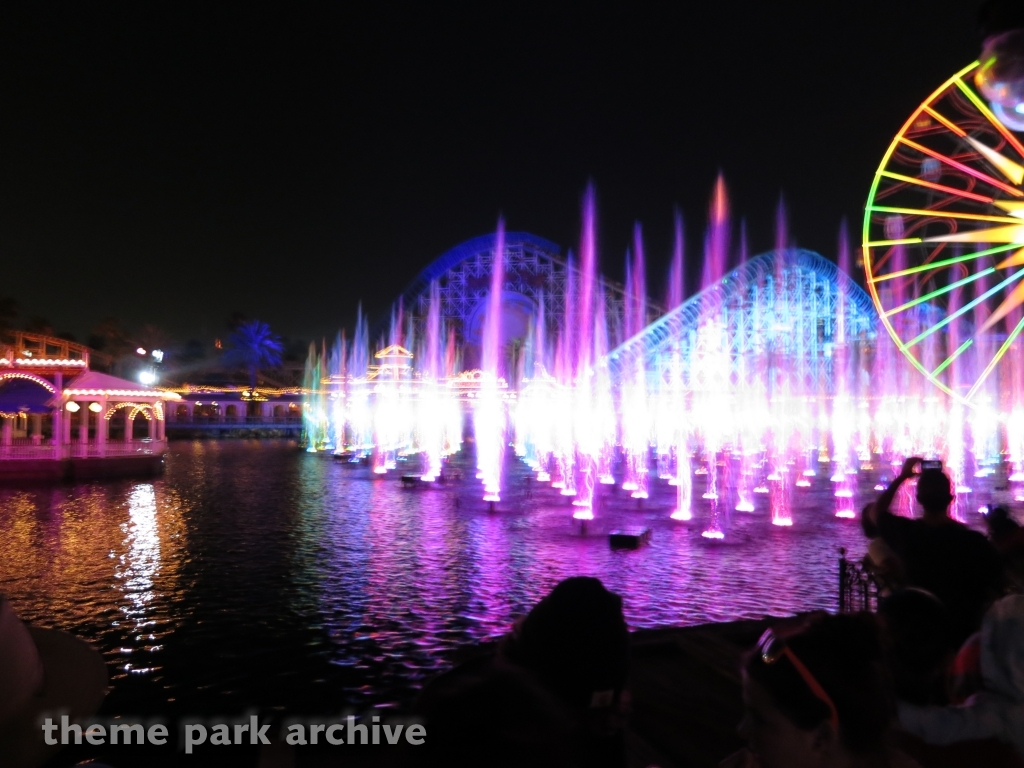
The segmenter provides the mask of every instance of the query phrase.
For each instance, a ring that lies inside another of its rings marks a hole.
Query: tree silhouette
[[[260,320],[251,320],[239,324],[229,337],[224,359],[226,363],[244,368],[248,372],[250,386],[255,388],[260,368],[280,366],[284,347],[279,337],[272,333],[268,325]]]
[[[8,332],[14,330],[15,324],[19,314],[19,305],[16,299],[9,296],[0,296],[0,336],[4,335]]]

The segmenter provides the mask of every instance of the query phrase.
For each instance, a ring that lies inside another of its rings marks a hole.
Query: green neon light
[[[921,238],[906,238],[902,239],[884,240],[864,242],[864,247],[874,247],[907,244],[915,244],[924,242]]]
[[[936,377],[943,371],[964,351],[973,343],[973,339],[969,339],[959,347],[959,348],[934,370],[931,374],[932,377]]]
[[[997,223],[1007,223],[1020,225],[1021,219],[1014,217],[998,216],[983,214],[974,214],[961,212],[881,206],[869,206],[867,210],[886,213],[898,213],[903,214],[985,221]]]
[[[928,188],[984,203],[990,204],[994,202],[993,198],[962,190],[889,171],[880,171],[881,175],[898,181]]]
[[[986,368],[967,394],[965,399],[970,399],[980,387],[983,382],[995,367],[1014,341],[1024,328],[1024,318],[1022,318],[1013,331],[1007,338],[996,354],[989,363]]]
[[[996,271],[995,267],[990,267],[982,271],[968,277],[947,285],[932,292],[919,297],[896,308],[890,310],[884,313],[886,317],[890,316],[929,300],[937,296],[944,294],[964,285],[982,278]]]
[[[898,271],[875,278],[876,282],[887,280],[928,270],[936,269],[974,259],[1019,248],[1019,244],[1002,245],[952,258]]]
[[[872,181],[867,200],[869,207],[876,198],[882,176],[893,155],[904,136],[925,109],[952,86],[958,78],[968,75],[979,65],[976,60],[960,70],[934,90],[907,119],[885,152]],[[965,401],[963,396],[936,378],[918,361],[899,337],[888,318],[882,317],[884,326],[898,348],[921,374],[931,380],[939,389],[968,406],[974,408],[975,404]],[[862,246],[867,286],[874,302],[881,314],[882,308],[877,289],[876,281],[883,278],[875,278],[874,273],[875,266],[872,262],[870,247],[871,212],[866,210],[862,222]]]
[[[965,305],[959,310],[934,326],[925,331],[905,345],[905,349],[908,349],[936,331],[941,329],[960,316],[1008,285],[1015,280],[1024,275],[1024,269],[1021,269],[982,295]]]
[[[957,76],[954,81],[956,85],[972,102],[976,107],[1016,150],[1022,156],[1024,156],[1024,147],[1001,121],[993,114],[984,101]]]

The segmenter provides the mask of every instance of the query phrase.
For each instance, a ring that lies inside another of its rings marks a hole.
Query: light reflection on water
[[[707,513],[699,508],[690,524],[670,521],[675,489],[661,487],[642,508],[628,498],[613,502],[582,534],[569,506],[553,492],[535,487],[532,499],[514,485],[497,515],[486,512],[475,487],[407,491],[394,478],[374,479],[367,470],[303,452],[287,441],[172,442],[166,475],[156,480],[82,484],[51,489],[0,490],[0,586],[25,619],[69,630],[97,643],[110,663],[115,686],[107,710],[136,713],[224,713],[252,706],[319,713],[350,704],[405,702],[426,679],[445,667],[457,646],[500,634],[560,579],[575,574],[595,575],[624,597],[627,617],[633,627],[696,623],[835,607],[838,546],[846,546],[855,557],[865,549],[857,521],[835,519],[828,477],[792,495],[793,528],[771,526],[765,497],[755,514],[725,513],[726,540],[715,543],[701,537]],[[652,528],[651,545],[634,552],[609,550],[607,532],[626,526]],[[867,478],[861,493],[874,494]]]

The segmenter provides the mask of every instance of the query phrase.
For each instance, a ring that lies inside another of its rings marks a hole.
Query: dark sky
[[[321,4],[281,3],[263,10],[240,3],[8,3],[0,9],[0,294],[17,294],[25,315],[41,315],[82,335],[103,316],[114,315],[130,326],[150,321],[184,337],[219,334],[233,309],[266,320],[280,333],[307,338],[351,325],[359,299],[373,313],[382,312],[424,266],[451,246],[493,229],[499,212],[508,224],[574,248],[579,236],[579,198],[589,178],[598,187],[601,263],[609,276],[618,277],[634,220],[644,222],[652,294],[660,295],[675,205],[685,212],[691,260],[696,258],[715,174],[724,171],[735,214],[746,218],[753,253],[771,247],[777,196],[786,195],[794,241],[832,257],[841,216],[856,228],[873,173],[891,138],[914,107],[941,81],[977,56],[976,3],[940,0],[832,2],[603,4],[419,3],[417,7],[340,1]]]

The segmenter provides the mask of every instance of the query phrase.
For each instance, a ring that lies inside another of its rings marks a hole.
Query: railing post
[[[839,550],[840,557],[839,562],[839,614],[846,613],[847,603],[846,596],[848,581],[848,573],[846,556],[846,549],[841,547]]]

